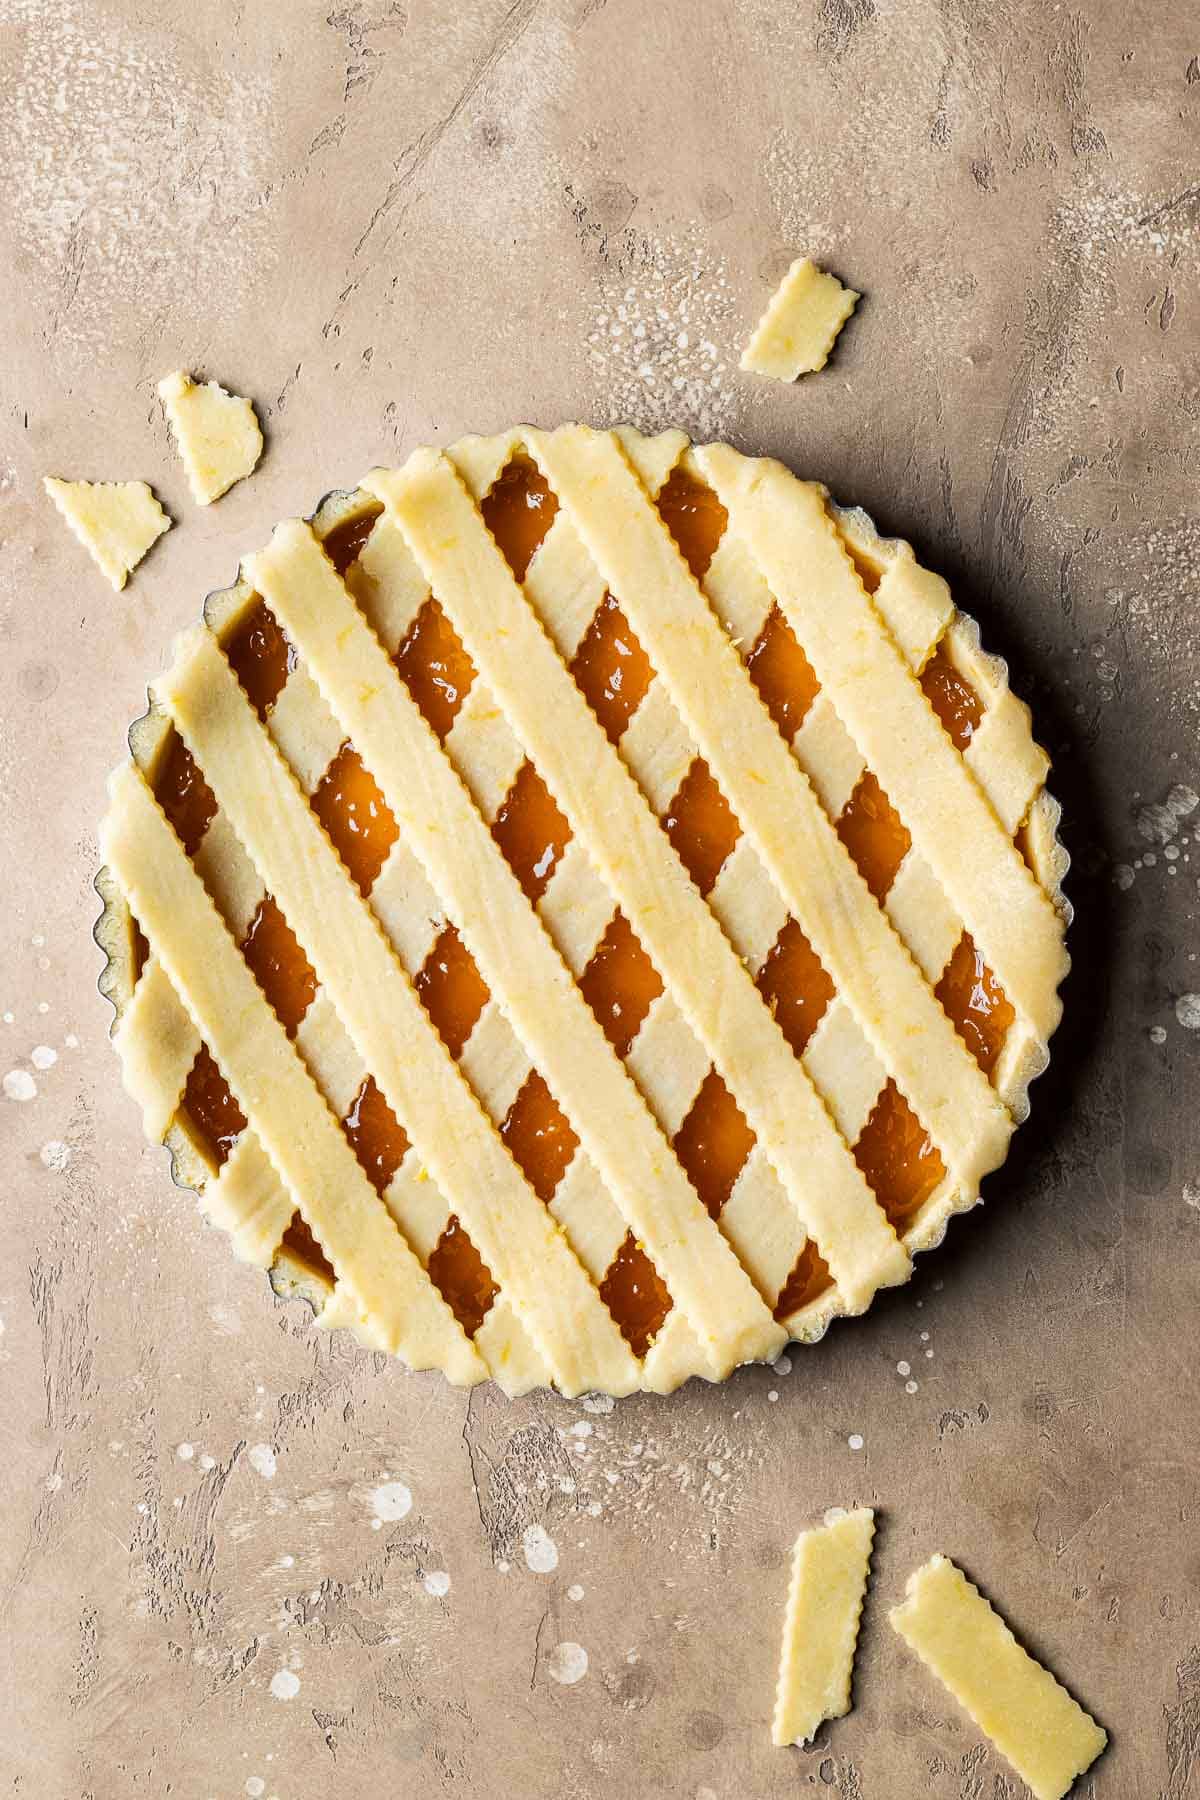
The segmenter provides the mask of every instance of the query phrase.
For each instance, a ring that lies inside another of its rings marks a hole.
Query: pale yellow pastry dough
[[[772,298],[741,356],[741,369],[791,383],[801,374],[823,369],[840,330],[861,296],[805,257],[794,261]]]
[[[262,454],[263,440],[254,408],[249,399],[229,393],[215,382],[197,384],[183,371],[174,371],[159,382],[158,389],[195,499],[199,505],[209,505],[253,470]]]
[[[42,486],[73,532],[118,592],[157,538],[170,529],[171,521],[146,483],[139,481],[115,483],[72,482],[45,476]]]
[[[795,1543],[785,1618],[772,1735],[775,1746],[807,1743],[824,1721],[844,1716],[850,1709],[852,1671],[875,1527],[873,1510],[864,1508],[843,1514],[823,1526],[802,1532]]]
[[[1063,918],[1039,890],[1056,893],[1063,866],[1028,718],[937,578],[814,485],[719,448],[691,451],[684,436],[570,428],[547,434],[526,428],[424,452],[277,532],[237,588],[213,597],[131,740],[135,763],[113,785],[104,887],[117,1051],[151,1137],[164,1140],[241,1257],[286,1270],[297,1210],[328,1259],[309,1285],[321,1319],[466,1383],[490,1374],[514,1394],[540,1384],[662,1390],[776,1353],[787,1335],[810,1338],[909,1272],[911,1251],[935,1242],[1003,1152],[1055,1018]],[[861,1169],[855,1148],[889,1081],[908,1100],[943,1160],[945,1175],[896,1232]],[[1020,1008],[989,1083],[933,994],[969,911],[985,951],[1008,970]],[[397,834],[364,898],[308,808],[349,740],[393,815]],[[610,591],[655,673],[614,745],[569,670]],[[715,1218],[690,1181],[674,1142],[715,1064],[756,1139]],[[578,987],[620,908],[662,982],[635,1036],[619,1055]],[[528,757],[572,828],[535,904],[526,898],[491,828]],[[706,760],[742,832],[706,897],[688,875],[661,824],[696,757]],[[443,738],[432,730],[394,660],[434,596],[468,652],[475,673]],[[840,839],[837,818],[867,768],[881,771],[913,839],[889,892],[877,903]],[[544,1206],[497,1143],[510,1109],[534,1072],[543,1078],[579,1143]],[[798,1057],[754,981],[791,916],[810,940],[834,991]],[[790,743],[771,722],[746,661],[778,597],[823,684]],[[238,950],[270,893],[320,984],[288,1041]],[[446,924],[454,925],[489,994],[455,1061],[412,993]],[[534,460],[558,504],[519,584],[485,522],[487,496],[515,456]],[[710,566],[693,580],[654,502],[675,471],[709,484],[729,516]],[[377,1192],[320,1121],[345,1121],[370,1075],[403,1129],[407,1147]],[[672,1305],[636,1356],[604,1300],[607,1280],[630,1236],[654,1266]],[[212,789],[213,814],[187,858],[151,797],[176,730]],[[457,1217],[496,1290],[472,1340],[464,1335],[427,1266]],[[224,656],[262,598],[291,646],[278,691],[256,713]],[[203,1042],[250,1121],[222,1162],[194,1132],[186,1089]],[[919,683],[925,662],[945,645],[980,698],[981,719],[965,755],[938,726]],[[856,700],[852,670],[817,613],[827,591],[852,638],[879,722]],[[806,1246],[828,1263],[830,1281],[783,1303]],[[344,577],[321,546],[348,520],[361,534]],[[970,819],[967,847],[943,846],[925,811],[950,820]],[[1010,841],[1028,817],[1031,878]]]
[[[1018,1772],[1038,1800],[1059,1800],[1106,1747],[1107,1734],[1046,1669],[1029,1656],[991,1606],[949,1558],[937,1554],[908,1579],[905,1601],[888,1615],[893,1626]]]

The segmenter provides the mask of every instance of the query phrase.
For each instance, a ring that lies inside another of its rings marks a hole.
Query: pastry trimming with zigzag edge
[[[1003,1158],[1057,1020],[1065,956],[1064,853],[1028,713],[939,578],[816,485],[724,447],[570,426],[427,449],[324,502],[310,524],[288,521],[181,641],[113,781],[103,837],[101,941],[125,1082],[185,1184],[281,1292],[305,1292],[320,1319],[460,1383],[493,1377],[507,1390],[669,1390],[694,1373],[714,1380],[867,1307],[877,1288],[901,1282]]]

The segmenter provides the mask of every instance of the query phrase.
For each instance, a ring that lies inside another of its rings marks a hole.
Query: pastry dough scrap
[[[873,1509],[863,1508],[841,1515],[824,1526],[802,1532],[795,1543],[785,1619],[771,1742],[778,1746],[807,1743],[823,1721],[843,1716],[850,1710],[852,1669],[875,1529]]]
[[[170,529],[171,521],[145,482],[95,483],[44,477],[42,486],[72,531],[117,591],[122,590],[131,571],[138,565],[157,538]]]
[[[1107,1734],[1059,1683],[1021,1647],[1001,1617],[951,1560],[938,1554],[909,1578],[905,1601],[890,1612],[890,1622],[1026,1782],[1038,1800],[1059,1800],[1106,1747]]]
[[[162,379],[157,387],[197,504],[209,505],[255,468],[263,451],[263,436],[251,401],[228,392],[215,382],[196,384],[184,371],[175,371]]]
[[[839,333],[861,296],[857,291],[845,287],[835,276],[820,270],[807,256],[795,260],[767,306],[739,361],[741,369],[791,383],[800,375],[823,369]]]

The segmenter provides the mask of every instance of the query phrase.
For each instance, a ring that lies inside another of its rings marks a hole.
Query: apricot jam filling
[[[982,720],[983,706],[975,690],[952,662],[944,644],[939,644],[922,673],[921,686],[948,735],[960,751],[965,750]]]
[[[853,1151],[896,1230],[902,1231],[945,1175],[943,1161],[920,1123],[890,1080],[880,1095]],[[396,818],[352,744],[344,743],[312,795],[313,808],[363,895],[368,895],[399,833]],[[611,741],[617,745],[654,679],[654,670],[614,595],[607,593],[579,643],[571,672]],[[711,1216],[718,1217],[756,1140],[748,1122],[717,1071],[709,1070],[674,1141],[675,1152]],[[664,985],[630,923],[616,911],[580,980],[581,990],[617,1053],[627,1055]],[[476,669],[443,608],[432,597],[422,606],[394,656],[396,667],[431,728],[445,740],[476,678]],[[523,764],[492,825],[493,835],[533,904],[542,897],[571,836],[568,823],[535,767]],[[740,837],[740,825],[704,760],[695,759],[663,816],[663,828],[701,892],[708,893]],[[798,924],[790,919],[756,975],[757,985],[796,1056],[802,1055],[835,994],[832,982]],[[527,1076],[499,1130],[537,1195],[550,1201],[579,1143],[541,1074]],[[444,925],[414,982],[419,996],[452,1056],[460,1056],[489,999],[488,987],[454,926]],[[295,1034],[317,990],[317,977],[275,900],[266,896],[242,939],[245,958],[289,1034]],[[965,933],[938,984],[938,998],[987,1074],[994,1071],[1014,1010]],[[517,456],[480,506],[487,524],[517,579],[522,581],[558,510],[558,501],[529,457]],[[773,606],[745,664],[779,731],[790,741],[820,691],[814,671],[778,607]],[[872,773],[858,783],[836,826],[877,899],[883,900],[909,847],[909,834]],[[635,1352],[645,1354],[672,1308],[671,1297],[646,1252],[629,1233],[602,1280],[601,1294]],[[297,662],[294,648],[264,602],[256,600],[225,644],[226,654],[260,717],[266,719]],[[657,506],[693,576],[703,578],[727,526],[727,515],[715,493],[678,468],[659,493]],[[473,1334],[489,1313],[498,1288],[458,1217],[451,1217],[429,1258],[428,1270],[465,1330]],[[366,1174],[381,1194],[391,1184],[410,1146],[403,1125],[369,1076],[344,1116],[342,1127]],[[190,856],[216,814],[216,799],[174,730],[161,753],[154,791]],[[225,1161],[246,1121],[206,1046],[201,1047],[180,1104],[218,1167]],[[940,648],[925,669],[921,684],[954,743],[965,748],[984,713],[978,697]],[[807,1242],[774,1305],[784,1319],[826,1292],[831,1275],[815,1244]],[[339,572],[358,557],[376,520],[374,512],[350,519],[324,541]],[[297,1212],[283,1240],[295,1259],[333,1279],[321,1247]]]

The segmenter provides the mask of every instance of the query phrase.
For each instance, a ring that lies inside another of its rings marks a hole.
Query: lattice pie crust
[[[713,1380],[867,1307],[878,1287],[900,1283],[1003,1158],[1057,1020],[1065,956],[1064,853],[1027,711],[940,579],[817,486],[724,446],[573,427],[460,440],[325,500],[312,522],[287,521],[184,638],[113,779],[103,838],[101,942],[126,1088],[236,1251],[315,1303],[319,1319],[462,1384],[492,1376],[507,1390],[670,1390],[695,1373]]]

